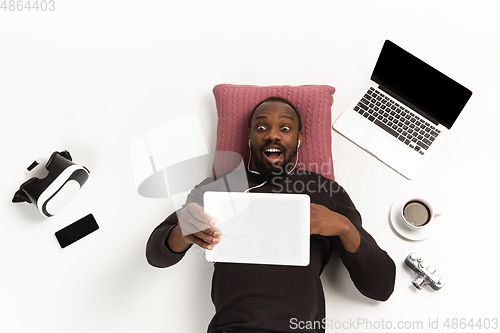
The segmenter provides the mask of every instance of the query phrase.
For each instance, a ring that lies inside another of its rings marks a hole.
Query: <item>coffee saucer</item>
[[[432,223],[423,228],[419,229],[414,229],[410,227],[404,222],[400,212],[401,212],[403,205],[410,200],[416,196],[404,196],[397,199],[394,203],[391,208],[390,215],[390,221],[394,231],[401,236],[409,240],[413,240],[417,241],[426,239],[436,232],[439,228],[441,223],[439,220],[439,216],[436,216],[432,222]]]

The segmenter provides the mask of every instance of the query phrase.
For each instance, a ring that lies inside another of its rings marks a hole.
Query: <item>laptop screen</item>
[[[371,79],[379,84],[380,88],[414,109],[425,116],[429,116],[449,129],[453,124],[471,96],[472,92],[457,82],[427,64],[390,41],[386,40],[373,72]]]

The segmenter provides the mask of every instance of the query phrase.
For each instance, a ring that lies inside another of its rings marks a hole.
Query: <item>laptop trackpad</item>
[[[387,158],[392,153],[399,143],[396,139],[380,130],[375,127],[371,127],[368,131],[364,136],[360,143],[361,146],[370,152],[374,155],[383,160]]]

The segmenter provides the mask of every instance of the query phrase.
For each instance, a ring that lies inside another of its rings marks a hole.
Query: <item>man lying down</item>
[[[326,317],[324,294],[320,276],[333,251],[337,252],[357,289],[365,296],[375,300],[386,301],[393,292],[395,280],[395,264],[388,254],[379,247],[373,237],[362,227],[361,216],[343,188],[335,182],[315,173],[295,169],[297,153],[303,134],[297,109],[288,100],[278,97],[270,97],[256,106],[250,115],[248,137],[251,155],[246,174],[251,193],[300,193],[310,195],[310,262],[308,266],[262,265],[215,262],[212,284],[212,299],[216,312],[208,327],[208,333],[224,332],[325,332],[324,327],[305,329],[298,329],[291,324],[292,317],[301,322],[318,323]],[[162,268],[171,266],[180,261],[193,244],[209,250],[219,243],[221,235],[213,218],[203,211],[203,193],[208,190],[219,190],[215,184],[216,177],[209,177],[192,191],[182,209],[172,214],[153,231],[147,243],[146,254],[148,262],[153,266]],[[313,192],[307,193],[313,183],[324,184],[315,187]],[[293,186],[297,181],[310,186]],[[194,233],[181,232],[194,229]],[[303,188],[303,192],[295,191]]]

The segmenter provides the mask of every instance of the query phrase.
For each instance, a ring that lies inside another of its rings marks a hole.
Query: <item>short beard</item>
[[[260,163],[256,165],[258,171],[263,180],[270,181],[276,177],[282,177],[285,173],[285,171],[283,167],[277,166],[277,167],[273,165],[273,168],[271,169],[266,168],[263,164]]]
[[[255,165],[262,178],[267,181],[272,181],[276,177],[282,177],[288,173],[288,170],[292,170],[294,168],[297,151],[297,147],[295,147],[294,151],[289,160],[286,160],[283,166],[275,166],[271,169],[266,168],[264,164],[257,160]]]

